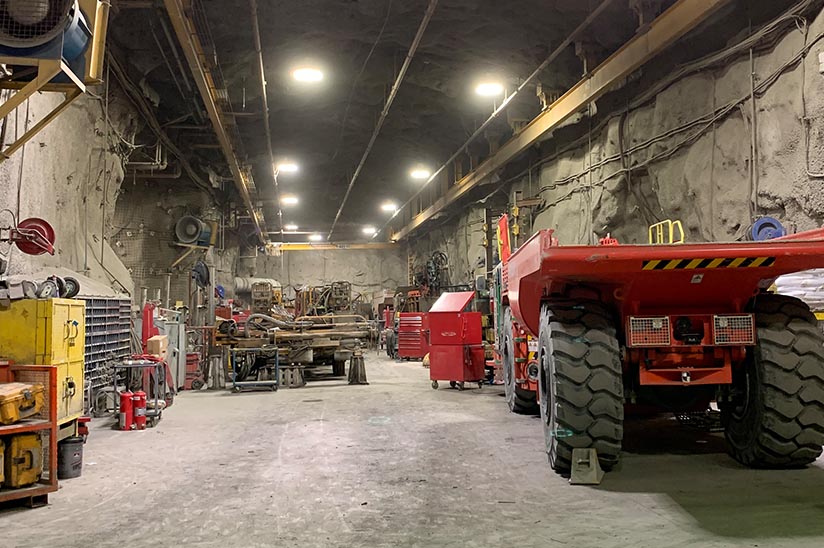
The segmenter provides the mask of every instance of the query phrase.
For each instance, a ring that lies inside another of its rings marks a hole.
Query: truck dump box
[[[558,246],[550,229],[538,232],[510,257],[503,275],[514,317],[534,336],[538,335],[541,300],[564,294],[569,286],[586,286],[600,289],[602,302],[620,310],[622,320],[629,315],[700,311],[708,308],[725,313],[741,312],[752,296],[762,289],[769,288],[778,276],[824,266],[824,228],[764,242],[747,242],[667,245]]]

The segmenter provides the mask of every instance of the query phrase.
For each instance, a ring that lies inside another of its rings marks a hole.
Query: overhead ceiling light
[[[397,210],[397,206],[395,203],[391,202],[386,202],[381,205],[381,210],[385,212],[393,212]]]
[[[289,173],[293,173],[298,171],[300,167],[296,164],[291,162],[285,162],[277,165],[276,168],[278,172]]]
[[[296,69],[292,72],[292,76],[296,81],[313,83],[322,81],[324,76],[322,71],[315,68],[305,67]]]
[[[362,230],[365,235],[371,235],[369,236],[376,234],[377,231],[375,227],[369,226],[365,226]]]
[[[488,97],[497,96],[501,95],[504,90],[502,84],[495,82],[487,82],[479,84],[475,89],[475,92],[479,95]]]
[[[430,172],[425,169],[419,168],[411,171],[410,176],[414,179],[422,180],[423,179],[428,179],[430,176]]]
[[[323,236],[320,234],[315,233],[315,234],[310,235],[309,238],[312,241],[321,241],[323,240]]]
[[[298,230],[298,226],[294,224],[288,224],[284,226],[284,230],[293,232]]]
[[[282,196],[280,201],[282,205],[288,205],[286,206],[296,205],[300,202],[297,196],[291,195],[284,195],[286,196]]]

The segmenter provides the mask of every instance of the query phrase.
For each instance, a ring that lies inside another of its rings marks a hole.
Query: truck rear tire
[[[537,393],[519,388],[516,383],[514,349],[514,339],[511,309],[507,306],[504,310],[502,350],[501,354],[506,402],[510,411],[518,414],[537,415],[540,411],[537,401]]]
[[[539,343],[539,359],[541,366],[539,380],[541,418],[544,429],[546,449],[551,467],[560,474],[568,474],[571,468],[573,448],[596,448],[602,469],[609,470],[618,463],[623,437],[624,404],[621,356],[613,318],[609,311],[598,302],[584,301],[574,305],[543,304],[541,313]]]
[[[342,377],[346,375],[346,361],[333,361],[333,376],[338,377]]]
[[[751,309],[755,314],[757,342],[750,351],[744,368],[734,374],[733,386],[737,388],[731,404],[724,410],[725,434],[731,456],[744,465],[757,468],[791,468],[802,467],[813,462],[821,455],[824,442],[824,335],[817,326],[815,317],[804,303],[796,298],[779,295],[757,296]]]

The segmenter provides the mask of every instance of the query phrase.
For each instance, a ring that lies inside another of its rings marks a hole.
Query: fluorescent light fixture
[[[287,231],[293,232],[298,230],[298,226],[294,224],[288,224],[284,226],[284,230]]]
[[[309,67],[302,67],[292,71],[292,76],[296,81],[314,83],[322,81],[324,76],[322,71],[318,69]]]
[[[324,239],[322,235],[316,233],[309,236],[309,239],[316,242],[321,241]]]
[[[284,162],[277,165],[276,168],[278,172],[287,173],[294,173],[298,171],[300,167],[296,164],[291,162]]]
[[[410,171],[410,176],[414,179],[422,180],[430,178],[430,172],[426,169],[418,168]]]
[[[365,235],[375,235],[377,231],[375,227],[369,226],[365,226],[362,230]]]
[[[395,203],[391,202],[386,202],[381,205],[381,210],[385,212],[393,212],[397,210],[397,206]]]
[[[488,97],[497,96],[501,95],[504,90],[502,84],[494,82],[487,82],[479,84],[475,89],[475,92],[479,95]]]
[[[280,201],[282,205],[293,206],[291,205],[296,205],[300,202],[299,201],[298,197],[293,195],[286,195],[282,196]]]

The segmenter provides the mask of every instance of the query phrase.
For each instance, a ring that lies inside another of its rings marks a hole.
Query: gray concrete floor
[[[820,462],[804,471],[747,471],[725,456],[720,438],[661,422],[628,424],[624,463],[597,488],[572,486],[547,468],[539,419],[508,414],[499,386],[467,391],[429,388],[428,372],[417,363],[397,364],[370,355],[367,364],[370,386],[348,386],[340,379],[316,382],[305,388],[266,393],[199,392],[181,395],[156,429],[139,432],[118,432],[96,423],[86,449],[83,477],[63,482],[47,508],[0,512],[0,547],[134,547],[153,546],[236,547],[426,547],[569,546],[573,547],[790,546],[824,546],[824,471]]]

